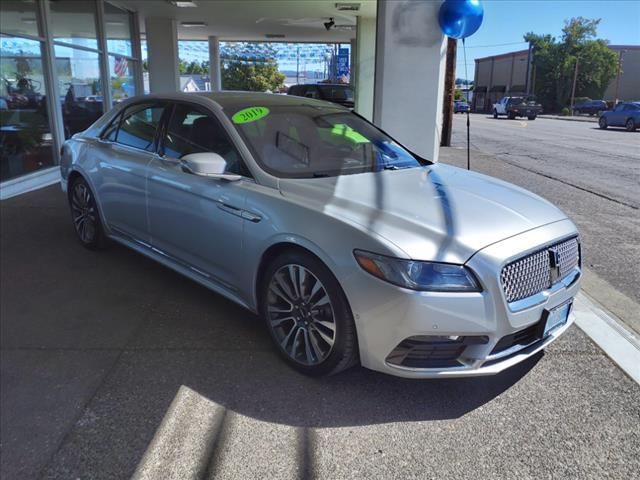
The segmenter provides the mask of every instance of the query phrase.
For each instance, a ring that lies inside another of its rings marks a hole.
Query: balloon
[[[442,32],[447,36],[458,39],[463,39],[470,36],[476,32],[482,23],[483,17],[483,8],[479,0],[446,0],[441,6],[439,13],[439,22]]]

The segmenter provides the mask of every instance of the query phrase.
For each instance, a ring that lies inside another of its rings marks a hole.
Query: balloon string
[[[470,170],[470,105],[466,113],[467,120],[466,124],[467,134],[467,170]],[[463,50],[464,63],[465,75],[465,79],[467,88],[466,100],[468,103],[469,99],[469,90],[467,64],[466,53],[466,49],[465,38],[462,38]]]

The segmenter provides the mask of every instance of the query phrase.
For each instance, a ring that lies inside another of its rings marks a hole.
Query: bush
[[[571,113],[569,108],[568,107],[564,107],[561,111],[561,116],[569,116],[570,114]]]

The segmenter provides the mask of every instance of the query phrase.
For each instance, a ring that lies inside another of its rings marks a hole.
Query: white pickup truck
[[[517,117],[526,117],[530,120],[535,120],[538,114],[541,113],[542,109],[541,105],[537,104],[533,97],[503,97],[500,101],[494,104],[493,113],[493,117],[496,118],[501,115],[505,115],[510,119],[514,119]]]

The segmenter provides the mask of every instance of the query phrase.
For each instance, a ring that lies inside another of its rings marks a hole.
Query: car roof
[[[322,106],[336,108],[343,108],[336,104],[310,98],[268,93],[239,91],[224,91],[220,92],[198,92],[188,93],[180,92],[160,93],[134,97],[122,103],[128,104],[140,101],[151,100],[192,101],[203,104],[213,102],[216,107],[223,109],[234,110],[245,107],[246,108],[256,106],[288,106],[299,105]]]

